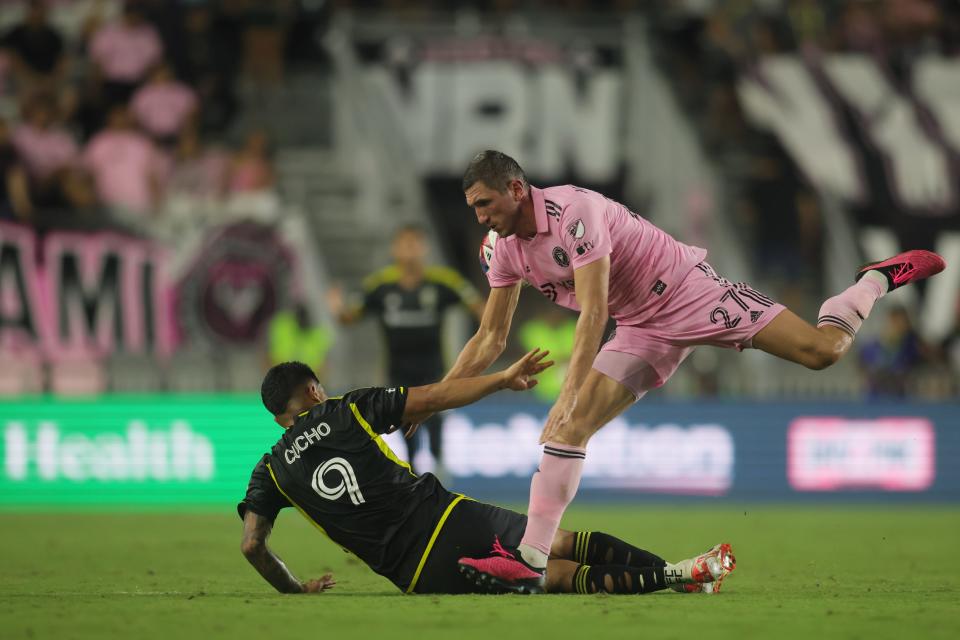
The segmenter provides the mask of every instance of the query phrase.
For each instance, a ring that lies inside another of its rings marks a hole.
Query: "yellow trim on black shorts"
[[[589,540],[592,532],[585,532],[581,531],[575,533],[574,560],[582,564],[586,562],[588,552]]]
[[[574,575],[573,582],[574,591],[579,594],[589,594],[588,573],[590,569],[590,565],[581,565],[576,571]]]
[[[471,500],[462,494],[457,494],[457,497],[448,506],[439,520],[432,534],[422,555],[406,593],[409,594],[413,592],[418,582],[420,576],[435,542],[441,530],[450,514],[455,506],[464,499]]]

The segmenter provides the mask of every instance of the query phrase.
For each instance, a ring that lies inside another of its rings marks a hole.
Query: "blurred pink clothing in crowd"
[[[106,80],[115,82],[132,83],[141,80],[154,65],[160,61],[163,51],[163,45],[155,29],[149,24],[132,25],[121,22],[107,23],[95,33],[91,41],[89,49],[91,57],[101,70]]]
[[[151,83],[140,88],[134,95],[131,102],[131,109],[137,121],[145,131],[157,138],[168,138],[176,135],[188,121],[198,104],[196,94],[188,85],[175,81]]]
[[[12,141],[29,174],[36,179],[44,180],[52,176],[56,171],[68,167],[78,158],[79,149],[71,134],[64,129],[53,127],[41,128],[25,123],[17,126],[12,136]]]
[[[167,162],[150,139],[137,131],[105,129],[91,139],[84,152],[84,162],[94,176],[101,201],[110,206],[117,206],[139,212],[146,212],[155,204],[154,200],[156,184],[165,171]]]

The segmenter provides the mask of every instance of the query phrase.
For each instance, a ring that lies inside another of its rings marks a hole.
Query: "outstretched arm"
[[[433,413],[470,404],[501,389],[511,389],[517,391],[527,390],[536,386],[537,380],[533,377],[553,365],[553,361],[543,361],[550,352],[534,349],[503,371],[483,376],[446,380],[433,384],[410,388],[408,394],[403,417],[403,422],[418,422]]]
[[[290,571],[278,556],[269,549],[266,543],[272,529],[272,522],[268,519],[247,509],[243,522],[244,528],[241,549],[242,553],[264,579],[282,593],[312,593],[325,591],[336,584],[330,573],[318,579],[301,583]]]
[[[504,350],[519,296],[521,284],[505,287],[492,288],[483,312],[479,329],[463,348],[454,365],[444,378],[446,380],[476,376],[485,371]]]

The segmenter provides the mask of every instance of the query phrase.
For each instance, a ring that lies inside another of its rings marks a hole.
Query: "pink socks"
[[[539,470],[534,474],[531,484],[528,512],[528,522],[519,549],[525,561],[536,568],[544,568],[557,530],[564,511],[576,494],[579,485],[586,449],[553,442],[546,442]]]
[[[875,271],[870,271],[861,278],[858,282],[839,294],[825,301],[819,311],[817,326],[831,325],[839,328],[854,336],[859,329],[863,322],[870,313],[875,302],[886,293],[887,287],[886,276]]]

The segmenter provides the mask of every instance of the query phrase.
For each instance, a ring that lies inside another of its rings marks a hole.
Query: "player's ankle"
[[[526,544],[521,543],[518,547],[517,553],[520,559],[531,568],[537,570],[545,570],[547,565],[548,555],[542,551]]]

